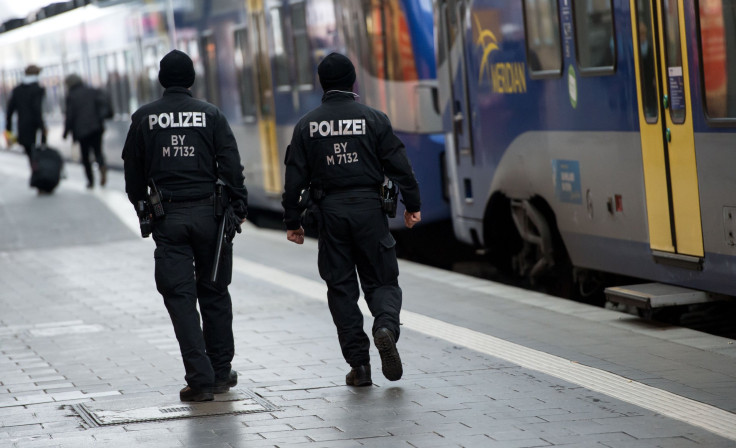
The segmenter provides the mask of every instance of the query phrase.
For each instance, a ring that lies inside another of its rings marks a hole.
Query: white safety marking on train
[[[587,366],[556,356],[462,327],[454,325],[413,312],[401,310],[401,319],[404,327],[508,361],[523,367],[556,377],[583,387],[704,429],[731,440],[736,440],[736,414],[610,373],[606,371]],[[326,302],[326,286],[322,283],[234,256],[233,268],[243,274],[298,293],[305,296]],[[370,317],[370,313],[361,301],[363,313]]]

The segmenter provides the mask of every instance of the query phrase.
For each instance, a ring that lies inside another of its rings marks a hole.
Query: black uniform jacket
[[[6,130],[12,130],[12,115],[17,112],[18,116],[18,142],[25,146],[32,146],[35,144],[37,132],[45,127],[42,112],[42,105],[45,94],[45,89],[36,82],[25,84],[21,84],[13,89],[7,105],[6,116]]]
[[[106,101],[105,94],[102,90],[96,89],[82,84],[78,84],[70,88],[66,100],[66,110],[64,136],[65,137],[71,132],[74,140],[78,141],[83,138],[104,130],[104,113],[100,108]]]
[[[309,187],[320,189],[328,196],[331,192],[365,187],[378,189],[386,176],[399,185],[407,212],[418,212],[421,206],[419,188],[403,143],[394,133],[390,122],[386,114],[357,102],[352,92],[328,91],[323,97],[322,104],[301,118],[295,127],[291,142],[286,155],[285,191],[281,199],[285,211],[284,218],[288,230],[298,229],[300,225],[299,197],[303,189]]]
[[[243,169],[235,138],[225,117],[219,109],[212,104],[192,98],[189,90],[182,87],[170,87],[165,90],[161,99],[143,106],[134,113],[123,151],[126,186],[126,192],[131,203],[136,205],[138,200],[146,199],[148,179],[152,178],[162,194],[162,201],[184,201],[200,199],[212,195],[218,178],[222,179],[228,187],[231,202],[242,200],[242,211],[235,207],[238,214],[244,216],[247,203],[247,191],[244,185]]]

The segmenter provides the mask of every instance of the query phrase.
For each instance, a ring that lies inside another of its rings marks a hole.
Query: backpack
[[[114,117],[114,112],[112,102],[109,96],[104,90],[98,89],[95,101],[97,110],[100,118],[105,119],[110,119]]]

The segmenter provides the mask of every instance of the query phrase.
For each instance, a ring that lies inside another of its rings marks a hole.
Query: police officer
[[[399,185],[406,208],[403,216],[408,229],[421,220],[419,189],[403,144],[394,133],[388,117],[383,113],[358,103],[352,89],[356,76],[353,64],[345,55],[330,53],[318,66],[319,79],[324,92],[321,105],[304,116],[296,125],[286,156],[285,190],[282,201],[288,240],[302,245],[305,232],[301,225],[302,208],[299,201],[303,190],[308,188],[312,200],[316,202],[319,219],[319,244],[318,269],[328,288],[328,304],[337,332],[343,356],[351,368],[346,377],[346,384],[352,386],[367,386],[372,385],[369,352],[370,342],[363,329],[363,317],[357,303],[360,295],[358,277],[374,321],[372,330],[374,342],[380,354],[383,374],[390,381],[399,380],[404,372],[396,346],[400,333],[399,315],[402,301],[402,292],[398,283],[398,265],[395,250],[395,241],[389,230],[387,218],[383,210],[379,190],[386,176]]]
[[[159,81],[165,90],[161,99],[143,106],[134,113],[123,151],[126,187],[129,200],[135,205],[147,198],[149,185],[155,185],[159,189],[165,215],[153,220],[153,238],[155,242],[155,281],[172,321],[183,359],[187,386],[180,391],[180,401],[208,401],[213,399],[213,393],[223,393],[237,384],[237,373],[230,368],[234,353],[231,298],[228,291],[232,270],[232,243],[225,243],[220,261],[220,270],[215,282],[210,281],[218,237],[218,220],[213,213],[217,178],[226,183],[230,204],[239,225],[246,217],[247,194],[242,167],[236,141],[227,121],[220,110],[211,104],[192,98],[190,89],[196,77],[192,61],[184,52],[173,50],[160,61]],[[202,329],[197,310],[197,300],[202,314]]]

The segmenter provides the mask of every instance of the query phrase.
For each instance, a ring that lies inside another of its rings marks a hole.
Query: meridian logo
[[[493,64],[490,63],[490,57],[491,53],[500,49],[497,39],[493,32],[487,29],[483,29],[477,14],[474,14],[475,25],[478,31],[478,38],[476,41],[476,46],[480,47],[483,51],[480,68],[478,83],[482,84],[485,72],[494,92],[507,94],[514,93],[524,93],[527,91],[526,82],[526,71],[524,62],[501,62]]]

